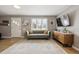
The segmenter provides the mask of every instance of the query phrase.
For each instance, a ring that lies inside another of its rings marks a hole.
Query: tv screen
[[[63,26],[63,25],[60,18],[57,18],[56,20],[57,22],[57,26]]]
[[[57,26],[70,26],[70,21],[68,16],[66,15],[64,15],[56,19],[57,23]]]

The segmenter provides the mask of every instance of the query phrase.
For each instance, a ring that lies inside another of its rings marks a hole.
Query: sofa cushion
[[[31,34],[28,36],[48,36],[48,34]]]
[[[50,36],[47,34],[31,34],[27,37],[30,38],[48,38]]]
[[[43,31],[33,31],[33,34],[43,34],[45,32]]]
[[[48,31],[44,31],[44,34],[48,34]]]
[[[44,31],[40,30],[41,31],[37,30],[35,31],[31,31],[28,33],[33,34],[44,34]]]

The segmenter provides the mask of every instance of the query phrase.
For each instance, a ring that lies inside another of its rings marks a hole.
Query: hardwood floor
[[[4,39],[0,40],[0,52],[1,52],[9,47],[14,44],[21,40],[23,40],[23,38],[11,38],[13,39],[7,38],[9,39]],[[78,54],[79,52],[74,49],[71,47],[64,47],[59,43],[57,41],[57,44],[61,47],[69,54]]]
[[[79,51],[78,51],[71,47],[63,47],[63,45],[56,41],[57,44],[61,47],[69,54],[79,54]]]
[[[9,38],[5,39],[1,39],[0,42],[0,52],[1,52],[9,47],[20,40],[22,39],[18,38],[14,38],[10,39],[12,38]]]

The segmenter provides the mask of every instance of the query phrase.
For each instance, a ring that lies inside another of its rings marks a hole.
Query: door
[[[21,18],[19,17],[12,17],[11,20],[11,37],[21,37]]]

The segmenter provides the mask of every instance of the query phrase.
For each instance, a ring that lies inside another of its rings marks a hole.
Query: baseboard
[[[2,38],[12,38],[14,37],[8,36],[2,36]],[[22,36],[20,37],[18,38],[25,38]]]
[[[79,51],[79,48],[78,48],[74,46],[71,47],[73,48],[78,51]]]
[[[9,36],[2,36],[2,38],[12,38]]]

